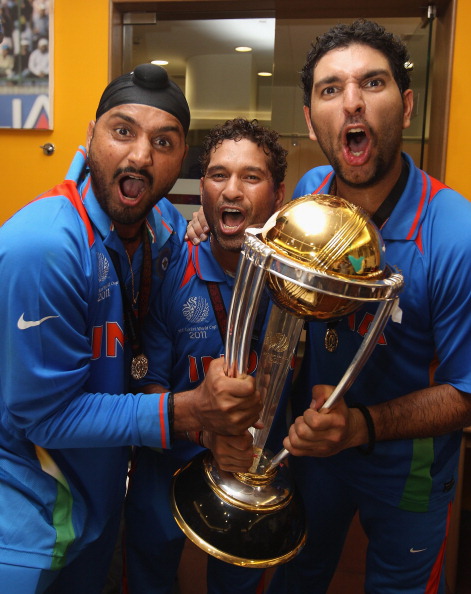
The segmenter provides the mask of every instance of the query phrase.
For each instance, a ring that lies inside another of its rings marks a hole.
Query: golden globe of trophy
[[[324,407],[328,407],[348,390],[371,353],[398,299],[404,280],[385,263],[385,248],[377,228],[360,208],[338,197],[320,194],[305,196],[291,202],[274,215],[262,228],[247,228],[239,262],[229,316],[225,350],[226,373],[233,378],[246,374],[252,334],[262,294],[268,290],[272,303],[256,374],[256,387],[263,396],[262,429],[251,429],[254,440],[254,463],[248,473],[228,473],[218,468],[210,452],[203,452],[178,471],[173,478],[171,499],[175,519],[188,538],[207,553],[232,564],[251,567],[271,567],[287,561],[297,554],[305,542],[305,523],[303,507],[284,460],[287,453],[285,449],[274,457],[265,445],[298,341],[305,321],[329,322],[354,312],[368,302],[379,302],[376,315],[357,353]],[[326,349],[336,339],[326,336]]]

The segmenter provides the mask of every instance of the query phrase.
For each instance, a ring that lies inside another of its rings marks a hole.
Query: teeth
[[[236,209],[232,209],[226,208],[225,207],[224,212],[235,213],[239,213],[240,211]]]
[[[359,128],[358,129],[354,128],[355,129],[351,129],[347,132],[350,133],[360,133],[364,132],[363,129]]]

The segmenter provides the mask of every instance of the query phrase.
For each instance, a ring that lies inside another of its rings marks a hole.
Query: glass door
[[[190,105],[192,116],[188,140],[190,148],[182,173],[170,196],[187,219],[199,203],[199,147],[204,136],[212,126],[238,116],[256,119],[280,132],[282,142],[288,151],[287,200],[291,196],[297,181],[307,170],[326,161],[317,144],[309,140],[303,114],[303,99],[299,74],[312,41],[323,32],[336,23],[339,19],[284,19],[264,18],[229,19],[159,20],[156,13],[136,13],[123,14],[123,73],[144,62],[160,61],[175,82],[182,88]],[[427,159],[430,93],[429,82],[430,78],[433,14],[426,18],[413,17],[375,19],[390,31],[400,36],[408,46],[413,66],[412,79],[415,106],[410,128],[404,131],[404,150],[410,154],[418,166],[425,167]],[[354,19],[341,19],[348,23]]]

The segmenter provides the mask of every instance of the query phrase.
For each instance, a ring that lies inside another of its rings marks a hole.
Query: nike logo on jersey
[[[39,326],[45,321],[52,318],[56,318],[60,317],[56,315],[47,316],[39,320],[26,321],[24,318],[24,313],[23,313],[18,320],[17,325],[17,326],[20,330],[24,330],[29,328]]]
[[[410,549],[410,553],[418,553],[423,552],[427,550],[427,548],[417,549],[416,549],[412,547]]]

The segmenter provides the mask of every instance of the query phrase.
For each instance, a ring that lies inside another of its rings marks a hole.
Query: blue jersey
[[[124,334],[123,311],[119,282],[107,248],[118,252],[125,282],[131,283],[129,266],[123,246],[109,218],[98,204],[90,183],[85,150],[81,146],[72,164],[66,181],[26,206],[4,224],[0,231],[1,323],[3,339],[0,343],[0,502],[0,563],[42,568],[60,568],[100,535],[109,518],[118,512],[123,502],[129,445],[170,446],[169,427],[166,411],[167,394],[127,394],[128,349]],[[155,302],[159,284],[179,243],[169,221],[164,219],[159,208],[154,208],[147,219],[154,273],[151,302]],[[161,207],[180,226],[179,214],[164,201]],[[134,256],[134,270],[141,270],[142,248]]]
[[[224,271],[213,257],[209,241],[195,246],[190,242],[185,242],[182,247],[179,260],[174,259],[162,285],[159,300],[161,307],[154,309],[144,332],[146,351],[150,354],[149,371],[145,378],[145,382],[159,384],[176,392],[195,388],[201,383],[212,359],[224,355],[224,342],[219,325],[225,321],[225,313],[220,320],[215,313],[210,294],[209,284],[217,285],[227,314],[229,311],[235,279]],[[256,371],[261,344],[254,343],[253,348],[249,356],[248,373],[252,374]],[[184,442],[178,445],[175,441],[171,452],[174,456],[180,446],[194,454],[199,450]],[[269,304],[264,312],[268,315]],[[257,334],[262,328],[256,329]],[[277,445],[281,446],[281,439]]]
[[[461,196],[416,167],[408,156],[404,155],[409,167],[409,177],[403,193],[381,232],[386,245],[386,260],[404,276],[405,287],[400,295],[399,310],[388,323],[372,355],[358,378],[345,397],[347,404],[357,402],[369,405],[384,402],[435,384],[449,384],[466,393],[471,393],[471,367],[468,362],[471,351],[471,278],[468,259],[471,252],[471,203]],[[460,444],[460,432],[432,438],[377,442],[372,456],[362,456],[354,447],[331,457],[315,461],[367,493],[373,493],[382,500],[406,510],[423,511],[439,506],[452,497]],[[301,373],[302,383],[293,403],[295,414],[300,415],[311,401],[311,386],[319,383],[336,385],[359,347],[375,312],[375,306],[364,308],[338,323],[339,347],[333,354],[324,349],[325,323],[315,322],[309,325],[308,342]],[[312,193],[328,193],[333,177],[332,167],[322,166],[305,173],[295,189],[294,197]]]
[[[184,243],[178,259],[173,259],[161,288],[159,303],[163,306],[154,309],[144,332],[145,349],[149,356],[149,371],[142,382],[155,383],[176,391],[193,389],[202,382],[211,361],[224,354],[224,328],[232,297],[234,278],[225,273],[212,254],[210,242],[206,241],[195,247],[189,242]],[[133,462],[126,505],[126,546],[127,580],[130,593],[151,594],[173,592],[175,578],[185,538],[174,520],[169,500],[170,484],[175,471],[203,449],[199,446],[187,440],[173,442],[173,449],[156,452],[146,448],[138,448]],[[208,561],[208,592],[254,592],[262,574],[261,570],[232,566],[210,557]],[[287,432],[284,408],[288,390],[285,389],[266,445],[274,451],[278,451]],[[248,363],[248,373],[255,373],[262,344],[261,340],[253,344]],[[262,333],[270,306],[267,300],[261,307],[254,327],[256,335]],[[210,293],[219,291],[220,299],[216,298],[213,306]],[[215,313],[216,309],[222,312],[220,316]]]

